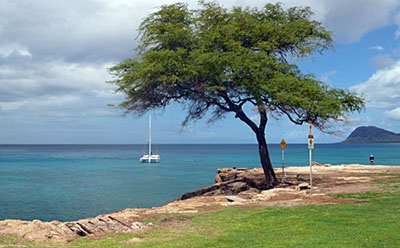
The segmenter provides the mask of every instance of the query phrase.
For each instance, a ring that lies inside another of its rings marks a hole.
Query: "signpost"
[[[309,134],[308,135],[308,141],[309,157],[310,175],[310,196],[312,193],[312,151],[314,148],[314,139],[312,131],[312,123],[310,120],[308,123]]]
[[[285,149],[287,144],[286,143],[282,138],[281,144],[280,142],[280,146],[282,150],[282,183],[285,182],[286,178],[286,175],[284,171],[284,149]]]

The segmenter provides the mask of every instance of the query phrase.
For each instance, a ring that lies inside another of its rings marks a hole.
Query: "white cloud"
[[[365,95],[367,99],[366,107],[372,109],[384,109],[390,113],[397,108],[400,101],[400,60],[392,66],[378,71],[369,78],[366,82],[353,86],[351,89],[356,91],[361,94]]]
[[[278,0],[274,0],[270,2],[283,2],[285,6],[310,6],[315,14],[315,19],[323,23],[327,29],[333,31],[335,37],[335,41],[342,43],[351,43],[359,41],[366,33],[386,26],[392,24],[396,25],[400,28],[400,2],[397,0],[341,0],[289,0],[282,1]],[[400,33],[399,28],[396,34]],[[249,5],[254,6],[253,2]]]
[[[62,116],[95,116],[116,115],[118,114],[106,105],[112,103],[119,100],[120,96],[114,94],[113,86],[105,83],[110,77],[107,71],[111,64],[86,64],[68,63],[61,61],[54,61],[51,63],[42,63],[19,67],[5,67],[0,66],[0,84],[0,107],[2,110],[2,114],[49,117],[56,118]]]
[[[335,71],[328,71],[330,72],[326,72],[322,74],[320,80],[324,82],[329,85],[331,85],[332,82],[331,82],[330,78],[338,72]]]
[[[14,110],[18,109],[23,106],[27,104],[29,102],[25,101],[17,101],[13,102],[0,102],[0,109],[4,111]]]
[[[31,57],[32,55],[29,50],[25,47],[18,44],[10,44],[6,45],[0,46],[0,57],[2,58],[6,58],[13,55],[27,57]]]
[[[371,47],[372,50],[383,51],[384,49],[382,46],[378,45]]]
[[[385,111],[385,115],[390,118],[396,120],[400,121],[400,107],[397,107],[397,108],[387,111]]]
[[[79,1],[39,1],[1,1],[0,6],[0,35],[0,45],[7,46],[17,43],[27,47],[36,60],[49,60],[53,58],[62,58],[69,61],[97,61],[119,60],[128,53],[134,46],[135,30],[138,26],[138,23],[145,13],[137,8],[138,3],[133,1],[128,2],[100,1],[83,0]]]
[[[48,95],[56,95],[70,93],[74,92],[79,94],[95,96],[105,96],[112,97],[112,86],[105,83],[107,79],[110,79],[110,75],[108,75],[107,69],[111,64],[76,64],[66,63],[62,61],[53,61],[51,62],[19,66],[21,67],[0,66],[0,73],[3,75],[0,78],[0,87],[2,90],[0,95],[5,94],[2,99],[7,98],[6,94],[8,94],[9,101],[13,100],[11,96],[15,95],[15,100],[24,97],[29,97],[33,98],[37,96]],[[105,92],[109,92],[107,95]]]
[[[336,36],[338,41],[345,42],[355,42],[360,40],[366,33],[388,25],[395,22],[395,16],[399,14],[400,1],[396,0],[383,0],[379,1],[373,0],[354,0],[350,1],[346,0],[339,0],[331,1],[327,0],[324,1],[327,11],[323,21],[327,28],[333,30]]]

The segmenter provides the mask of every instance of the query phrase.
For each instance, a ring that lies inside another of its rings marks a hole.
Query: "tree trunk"
[[[265,130],[268,118],[266,112],[265,108],[263,106],[259,106],[260,121],[260,125],[258,127],[243,111],[240,107],[235,108],[236,118],[238,118],[248,125],[253,131],[256,135],[259,148],[260,161],[263,169],[267,184],[267,188],[272,188],[277,185],[278,185],[278,181],[275,174],[270,158],[265,136]]]
[[[275,174],[271,161],[266,141],[265,135],[263,130],[259,130],[257,134],[257,139],[258,143],[260,160],[266,179],[267,184],[267,188],[272,188],[277,185],[278,185],[278,181]]]

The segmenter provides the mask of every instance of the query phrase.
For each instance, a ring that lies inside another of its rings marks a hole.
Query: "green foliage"
[[[235,7],[231,10],[226,9],[214,2],[199,1],[201,8],[196,10],[189,10],[186,4],[180,3],[165,5],[145,19],[140,26],[139,45],[137,49],[139,57],[135,59],[129,59],[111,68],[110,72],[115,76],[115,80],[111,82],[117,86],[117,91],[124,93],[126,99],[119,105],[127,111],[139,116],[152,109],[164,108],[172,102],[182,103],[188,110],[184,123],[202,118],[207,112],[212,111],[210,122],[216,120],[231,112],[243,114],[243,105],[256,106],[262,116],[268,111],[275,116],[287,116],[293,123],[300,124],[310,120],[322,130],[327,121],[340,120],[347,112],[360,111],[364,105],[363,99],[349,91],[331,88],[309,75],[301,74],[296,65],[288,62],[303,58],[316,52],[321,53],[332,46],[331,33],[323,28],[320,22],[312,20],[313,12],[308,8],[295,7],[284,10],[281,4],[266,4],[263,9]],[[251,126],[255,124],[243,115],[241,119]]]

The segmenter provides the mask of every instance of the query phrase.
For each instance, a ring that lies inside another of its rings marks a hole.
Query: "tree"
[[[292,122],[300,125],[311,120],[313,125],[323,131],[331,121],[341,121],[348,112],[361,111],[364,107],[364,100],[353,92],[329,87],[309,74],[303,74],[293,62],[315,53],[320,53],[332,47],[331,33],[323,28],[320,23],[311,19],[313,14],[310,8],[295,7],[284,10],[281,4],[267,4],[263,9],[235,7],[229,10],[214,2],[199,1],[200,9],[191,10],[183,3],[162,6],[159,10],[149,15],[140,25],[137,50],[138,56],[134,59],[128,59],[111,68],[110,72],[114,77],[112,83],[117,86],[116,91],[124,93],[125,99],[118,105],[128,113],[140,116],[153,109],[162,109],[174,102],[182,104],[188,112],[183,124],[203,118],[207,112],[211,115],[209,122],[213,122],[230,113],[250,127],[257,139],[261,163],[269,189],[278,184],[270,159],[265,134],[268,117],[279,118],[286,117]],[[248,116],[251,111],[258,113],[259,119],[257,123]]]

